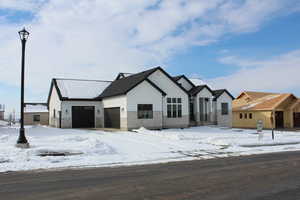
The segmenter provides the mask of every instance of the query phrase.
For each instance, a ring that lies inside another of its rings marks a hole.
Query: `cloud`
[[[19,86],[20,62],[20,44],[17,33],[24,25],[28,28],[31,34],[27,43],[26,60],[26,88],[29,93],[39,95],[45,99],[47,94],[51,78],[58,77],[111,80],[118,72],[123,71],[135,72],[154,65],[162,65],[178,53],[194,45],[200,45],[205,46],[222,39],[223,35],[255,31],[268,20],[279,15],[283,12],[295,12],[290,9],[290,2],[297,2],[297,0],[292,0],[288,2],[280,0],[212,0],[208,1],[190,0],[116,0],[112,1],[92,0],[74,0],[70,1],[54,0],[1,0],[0,9],[26,10],[33,13],[34,18],[24,24],[16,23],[0,23],[0,84]]]
[[[287,93],[293,90],[299,92],[295,95],[300,95],[299,75],[300,73],[300,49],[298,50],[292,51],[282,55],[276,56],[272,58],[264,60],[253,60],[245,59],[233,56],[220,59],[223,64],[229,64],[234,65],[241,68],[238,71],[228,76],[220,77],[214,79],[208,80],[212,85],[217,88],[228,88],[236,95],[242,91],[247,90],[260,91],[283,92]]]
[[[26,10],[29,11],[33,11],[37,9],[47,1],[48,0],[1,0],[0,3],[0,8],[5,9],[18,10],[22,10],[22,11]]]

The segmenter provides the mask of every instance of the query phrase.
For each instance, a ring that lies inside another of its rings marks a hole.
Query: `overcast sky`
[[[300,0],[119,0],[0,0],[0,104],[6,104],[9,111],[13,109],[19,110],[19,97],[21,45],[17,32],[25,26],[31,34],[27,43],[26,68],[26,93],[25,97],[27,101],[46,101],[50,85],[50,81],[54,77],[111,80],[120,72],[137,72],[155,66],[160,66],[173,75],[184,74],[191,77],[201,77],[216,89],[225,87],[235,95],[244,90],[250,90],[280,92],[290,92],[300,96]]]

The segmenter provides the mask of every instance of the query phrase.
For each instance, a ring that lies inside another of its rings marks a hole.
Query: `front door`
[[[300,112],[295,112],[294,115],[294,127],[296,128],[300,128]]]
[[[284,128],[284,115],[283,111],[276,111],[275,114],[275,118],[276,128]]]
[[[199,101],[200,120],[201,122],[205,122],[209,121],[209,119],[210,105],[209,98],[200,98]]]

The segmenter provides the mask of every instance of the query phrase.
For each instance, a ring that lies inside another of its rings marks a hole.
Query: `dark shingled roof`
[[[116,78],[115,80],[121,79],[122,78],[127,77],[131,75],[133,75],[133,73],[128,73],[120,72]]]
[[[184,78],[188,83],[192,85],[192,87],[195,87],[195,84],[188,79],[185,75],[178,75],[180,76],[176,76],[172,77],[174,81],[175,79],[176,83],[179,79]]]
[[[233,99],[236,99],[232,96],[234,95],[232,95],[225,89],[218,89],[220,90],[215,90],[213,91],[214,99],[215,100],[218,98],[225,92]]]
[[[178,81],[179,79],[183,77],[183,75],[181,75],[172,77],[174,79],[172,80]]]
[[[106,97],[110,97],[114,96],[121,95],[125,94],[140,83],[145,80],[151,84],[151,85],[157,89],[164,95],[166,94],[165,92],[161,90],[161,89],[148,79],[146,78],[158,69],[160,69],[160,67],[156,67],[142,72],[125,77],[114,81],[106,88],[98,98],[101,99]]]
[[[190,95],[193,96],[197,95],[202,89],[206,88],[211,92],[213,93],[211,89],[206,85],[200,85],[198,86],[197,86],[191,89],[189,92]]]

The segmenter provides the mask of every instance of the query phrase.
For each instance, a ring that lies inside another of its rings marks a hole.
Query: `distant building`
[[[25,103],[24,114],[24,125],[48,125],[49,123],[49,114],[48,107],[46,103]]]
[[[259,120],[263,121],[264,128],[300,128],[300,101],[297,97],[292,94],[267,93],[265,92],[253,92],[245,91],[240,94],[233,102],[233,127],[242,128],[256,128],[257,124]]]
[[[4,120],[5,106],[5,105],[0,104],[0,120]]]

